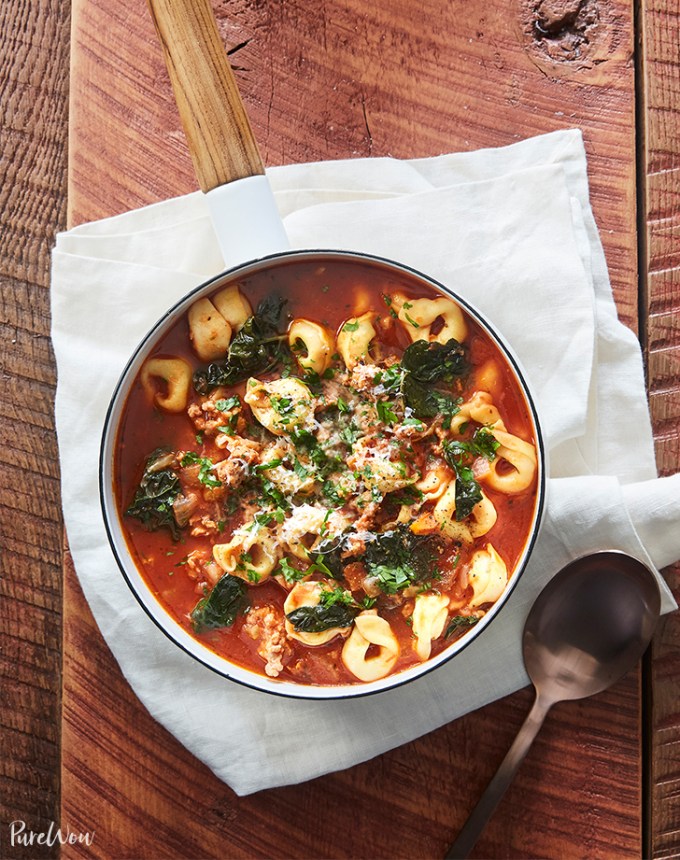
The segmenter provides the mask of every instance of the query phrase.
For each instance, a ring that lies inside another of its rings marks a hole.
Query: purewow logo
[[[37,831],[29,829],[23,820],[15,820],[9,824],[9,838],[10,846],[15,847],[46,846],[83,844],[89,846],[93,843],[95,832],[81,832],[73,831],[67,826],[65,830],[51,822],[46,831]]]

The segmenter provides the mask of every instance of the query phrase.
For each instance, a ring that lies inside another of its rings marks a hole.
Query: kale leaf
[[[248,606],[247,587],[245,581],[230,574],[224,574],[218,581],[208,595],[199,600],[191,613],[191,618],[195,632],[200,633],[208,630],[231,626],[234,622],[238,614]]]
[[[457,440],[444,440],[442,444],[445,461],[454,469],[456,475],[455,493],[456,507],[456,521],[462,521],[470,515],[474,506],[482,500],[482,492],[479,484],[474,477],[474,473],[464,460],[469,459],[469,453],[479,453],[470,443]]]
[[[463,520],[469,516],[474,508],[482,499],[482,492],[479,483],[475,480],[471,469],[465,467],[457,469],[457,477],[455,487],[456,512],[455,513],[457,522]]]
[[[330,576],[337,580],[342,580],[344,575],[343,554],[346,550],[349,532],[338,537],[324,539],[314,551],[318,557],[320,557]]]
[[[252,374],[264,372],[273,368],[287,356],[286,335],[278,332],[279,319],[286,300],[272,294],[261,301],[256,311],[245,323],[232,340],[229,346],[225,360],[211,363],[207,368],[196,371],[194,375],[194,387],[199,394],[205,395],[220,385],[233,385],[244,380]]]
[[[151,454],[147,460],[142,478],[131,503],[126,511],[126,515],[139,519],[149,532],[168,527],[174,540],[179,540],[179,529],[173,513],[173,502],[182,492],[177,474],[171,468],[160,468],[161,464],[170,456],[167,449],[158,449]]]
[[[442,416],[444,420],[444,428],[450,427],[451,419],[459,410],[460,399],[444,391],[436,390],[435,383],[450,382],[467,374],[470,368],[465,347],[452,337],[444,344],[419,340],[412,343],[405,350],[400,363],[400,392],[405,406],[409,408],[413,417],[423,420]]]
[[[361,607],[338,602],[331,605],[318,604],[314,606],[304,605],[297,608],[286,615],[288,621],[292,624],[296,631],[313,633],[320,632],[337,627],[348,627],[359,612]]]
[[[450,418],[458,412],[461,398],[455,398],[448,394],[440,392],[433,388],[426,387],[409,374],[404,374],[401,391],[405,405],[411,409],[414,416],[419,419],[428,419],[441,415],[448,419],[450,425]]]
[[[440,541],[438,537],[430,535],[416,535],[405,525],[401,525],[394,529],[374,534],[368,543],[363,559],[369,575],[377,579],[379,587],[387,594],[394,594],[413,584],[423,583],[436,575],[436,563]]]
[[[469,370],[465,347],[454,338],[450,338],[446,343],[442,344],[436,341],[430,342],[423,340],[418,340],[409,345],[404,352],[401,362],[402,367],[409,373],[411,377],[421,383],[429,384],[440,381],[451,381],[455,378],[464,376]]]

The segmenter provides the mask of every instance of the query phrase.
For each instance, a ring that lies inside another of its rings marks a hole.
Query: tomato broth
[[[474,628],[507,588],[536,522],[538,474],[537,445],[528,404],[508,361],[488,332],[459,304],[422,280],[375,263],[334,258],[322,263],[287,261],[222,286],[182,315],[156,344],[130,390],[119,427],[114,468],[117,504],[128,547],[151,592],[186,631],[229,661],[274,679],[313,685],[363,684],[427,661]]]

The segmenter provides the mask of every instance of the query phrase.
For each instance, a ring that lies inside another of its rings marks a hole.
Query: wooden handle
[[[264,168],[236,82],[218,31],[210,0],[147,0],[160,39],[196,174],[201,188],[204,192],[238,179],[264,173]]]

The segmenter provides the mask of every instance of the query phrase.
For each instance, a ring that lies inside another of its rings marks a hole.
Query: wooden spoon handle
[[[264,173],[264,167],[252,131],[225,49],[218,31],[210,0],[147,0],[161,43],[195,170],[201,189],[205,192],[235,180]]]

